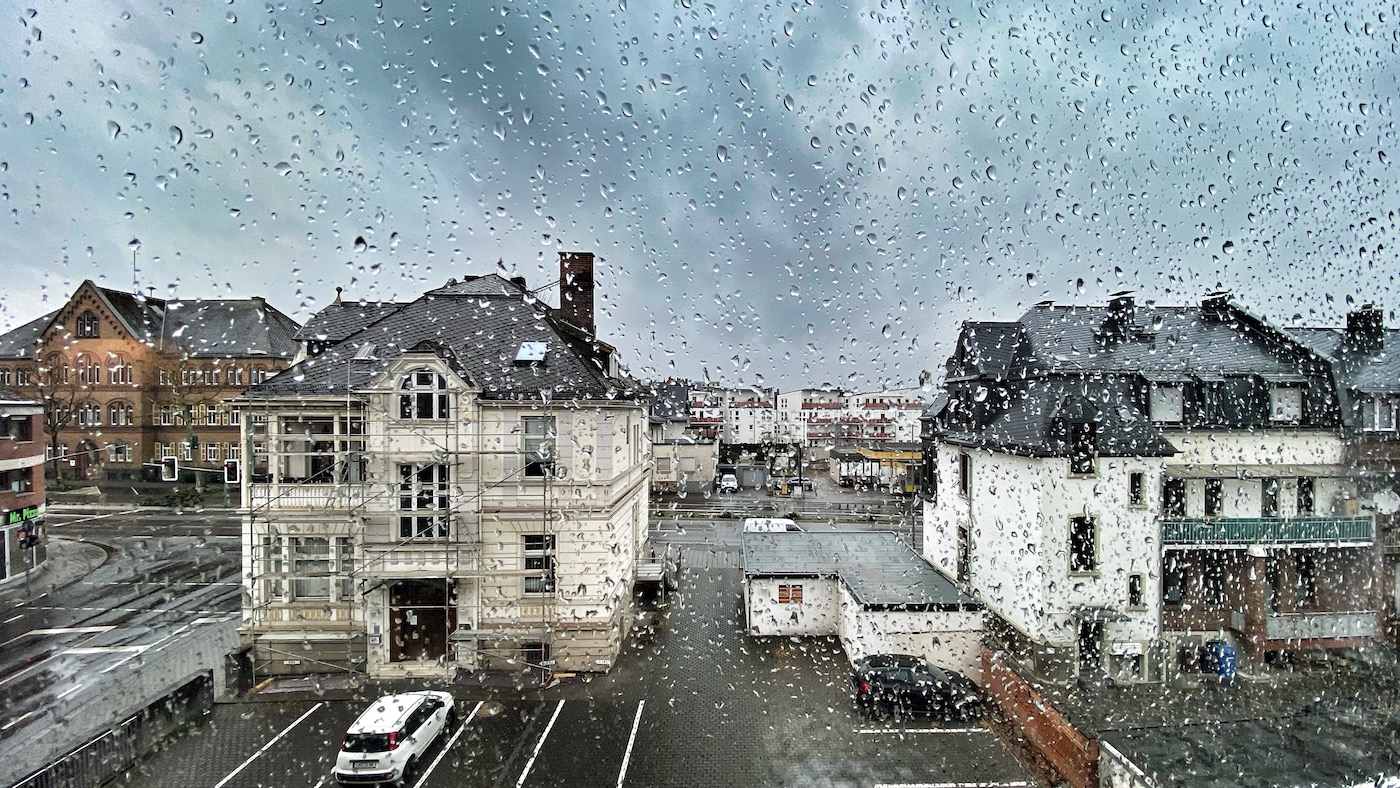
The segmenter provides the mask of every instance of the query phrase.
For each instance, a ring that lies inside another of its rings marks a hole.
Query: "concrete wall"
[[[982,668],[979,654],[981,646],[983,611],[939,611],[915,612],[862,610],[846,589],[841,590],[840,638],[848,657],[852,662],[870,654],[899,653],[920,656],[937,666],[956,671],[978,683],[982,684]]]
[[[816,636],[838,634],[842,612],[840,581],[834,578],[778,578],[763,577],[746,579],[745,597],[747,606],[749,634],[758,636],[791,635]],[[802,603],[779,603],[779,586],[802,586]]]

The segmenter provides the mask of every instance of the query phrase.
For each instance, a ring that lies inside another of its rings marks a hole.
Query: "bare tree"
[[[31,370],[28,376],[37,399],[42,403],[44,410],[44,431],[47,435],[52,471],[55,479],[61,479],[61,461],[63,457],[60,440],[61,433],[71,427],[78,417],[80,405],[87,399],[91,386],[79,383],[66,367],[54,369],[40,364]]]

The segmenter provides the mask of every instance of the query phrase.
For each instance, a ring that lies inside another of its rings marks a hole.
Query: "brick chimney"
[[[1348,314],[1345,336],[1345,347],[1350,351],[1363,354],[1376,353],[1384,349],[1385,330],[1383,313],[1381,309],[1369,303]]]
[[[594,313],[594,254],[590,252],[560,252],[560,315],[566,321],[590,334],[595,334]]]

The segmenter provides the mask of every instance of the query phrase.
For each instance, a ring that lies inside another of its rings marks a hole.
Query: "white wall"
[[[920,656],[937,666],[956,671],[980,684],[982,676],[979,657],[984,615],[983,611],[931,611],[927,612],[863,611],[846,590],[842,588],[840,637],[849,659],[853,662],[869,654],[898,653]]]
[[[746,603],[748,610],[749,634],[761,636],[782,635],[833,635],[838,633],[841,610],[840,603],[840,581],[834,578],[764,578],[746,579]],[[800,585],[803,589],[802,603],[779,603],[779,585]]]
[[[925,558],[952,577],[956,573],[958,525],[969,522],[971,535],[970,588],[993,611],[1038,642],[1073,644],[1076,634],[1070,612],[1081,606],[1124,610],[1130,621],[1112,628],[1109,636],[1138,640],[1154,639],[1160,598],[1159,539],[1155,518],[1159,505],[1162,462],[1151,459],[1098,458],[1094,476],[1072,477],[1064,458],[1029,458],[972,449],[972,488],[970,500],[958,494],[958,446],[938,447],[938,502],[925,504]],[[1070,575],[1069,566],[1069,537],[1071,517],[1090,515],[1097,524],[1098,567],[1094,573]],[[1143,574],[1145,610],[1126,612],[1128,574]],[[1146,506],[1128,507],[1128,473],[1143,472]]]

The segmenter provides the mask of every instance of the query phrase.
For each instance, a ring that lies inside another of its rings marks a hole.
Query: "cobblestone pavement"
[[[723,786],[1032,785],[1030,775],[983,726],[944,726],[924,720],[874,724],[855,712],[847,690],[848,661],[834,640],[747,637],[743,634],[738,572],[727,550],[687,549],[680,589],[652,628],[634,631],[626,653],[612,673],[589,681],[522,693],[453,686],[465,724],[430,753],[411,786]],[[330,784],[329,772],[342,733],[371,696],[416,685],[371,683],[351,693],[324,693],[281,702],[244,702],[216,706],[208,721],[136,767],[118,786],[200,786],[313,786]]]

